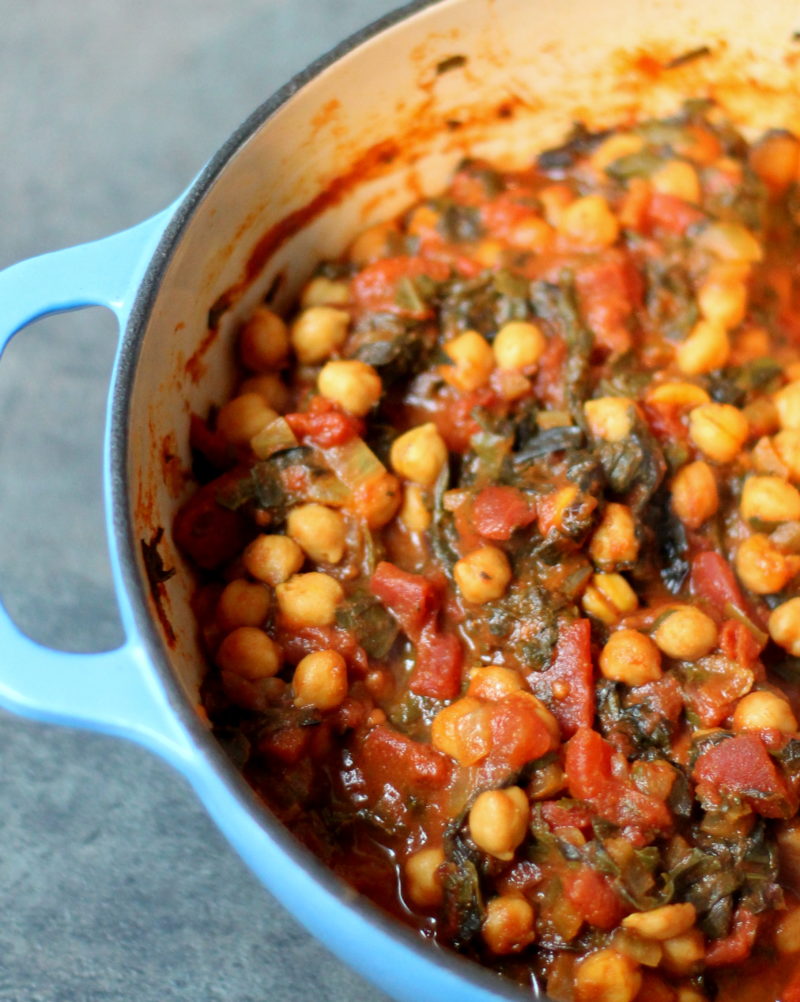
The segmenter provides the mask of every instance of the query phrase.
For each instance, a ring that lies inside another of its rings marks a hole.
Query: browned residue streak
[[[242,283],[226,291],[216,300],[209,310],[207,330],[199,344],[188,360],[185,365],[186,371],[193,383],[197,384],[205,375],[207,370],[204,357],[215,341],[218,331],[220,319],[224,312],[233,305],[244,286]]]
[[[180,460],[177,439],[174,432],[170,432],[162,439],[160,456],[163,480],[171,497],[176,498],[180,497],[190,476],[183,468]]]
[[[365,152],[351,167],[348,171],[335,179],[321,192],[305,205],[286,216],[270,229],[259,241],[251,253],[245,268],[244,285],[257,277],[272,254],[301,229],[328,208],[339,203],[356,185],[384,170],[394,162],[400,153],[399,143],[392,139],[376,144]]]
[[[161,626],[167,645],[171,648],[175,648],[177,637],[164,607],[167,600],[165,582],[175,574],[175,568],[166,568],[158,548],[164,536],[164,527],[158,527],[154,531],[150,541],[140,538],[140,544],[145,573],[147,577],[152,603]]]

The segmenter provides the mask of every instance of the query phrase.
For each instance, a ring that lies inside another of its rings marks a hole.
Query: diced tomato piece
[[[740,906],[735,913],[731,932],[727,937],[711,942],[707,949],[705,961],[707,967],[718,967],[738,963],[746,959],[751,953],[760,922],[760,917]],[[782,1002],[786,1002],[785,994]]]
[[[550,337],[544,351],[539,360],[534,386],[535,396],[552,409],[562,409],[564,405],[564,390],[563,369],[567,353],[565,341],[560,337]]]
[[[351,284],[351,294],[354,301],[361,310],[368,311],[384,310],[418,316],[428,314],[428,310],[415,312],[403,308],[396,302],[396,295],[399,284],[403,278],[413,278],[424,274],[436,281],[444,281],[450,276],[450,265],[445,262],[406,256],[399,256],[383,259],[370,263],[355,276]]]
[[[587,728],[581,728],[566,744],[565,767],[570,795],[585,801],[601,816],[615,824],[646,832],[668,830],[673,820],[664,802],[638,790],[630,780],[616,776],[612,772],[612,747],[598,733]]]
[[[618,925],[625,913],[624,907],[607,878],[587,866],[581,866],[578,870],[564,872],[562,876],[562,884],[567,897],[588,924],[603,930],[610,930]]]
[[[645,704],[649,714],[654,718],[660,718],[673,725],[678,722],[684,705],[682,688],[680,683],[675,676],[668,674],[657,680],[632,689],[627,698],[626,705],[634,705]]]
[[[212,569],[219,567],[236,557],[252,538],[254,529],[239,511],[232,510],[221,505],[217,499],[221,492],[232,488],[245,474],[240,470],[232,470],[202,487],[190,497],[177,513],[173,527],[173,537],[177,546],[201,568]]]
[[[416,789],[434,790],[444,788],[451,777],[451,766],[448,757],[428,745],[415,741],[386,725],[377,725],[369,730],[360,743],[356,762],[362,770],[369,795],[375,799],[383,795],[387,787],[393,788],[403,795]]]
[[[511,486],[489,486],[480,491],[474,501],[472,511],[473,522],[478,533],[488,539],[501,541],[508,540],[516,529],[529,525],[536,517],[535,509],[522,492]]]
[[[504,239],[511,237],[518,226],[533,218],[540,218],[530,203],[530,196],[532,192],[523,189],[516,191],[509,191],[503,192],[491,200],[483,202],[480,208],[481,221],[488,235]]]
[[[602,737],[599,733],[588,728],[580,728],[566,744],[565,770],[567,775],[570,795],[580,800],[591,802],[601,795],[612,776],[611,766],[613,749]]]
[[[308,411],[285,414],[285,419],[294,434],[303,441],[309,441],[321,448],[327,448],[345,444],[353,439],[362,435],[364,431],[364,422],[359,418],[345,412],[334,403],[316,395],[312,400]]]
[[[697,785],[698,796],[704,801],[716,805],[722,803],[722,794],[729,793],[738,796],[756,812],[765,817],[776,818],[789,818],[797,808],[797,802],[759,735],[750,733],[726,739],[708,749],[698,757],[691,776]]]
[[[709,611],[723,618],[726,605],[731,604],[749,613],[750,609],[741,591],[730,566],[723,556],[713,551],[703,551],[695,555],[692,561],[690,582],[691,590],[694,595],[705,599],[709,605]]]
[[[700,222],[706,218],[702,212],[689,203],[675,196],[653,191],[644,214],[644,226],[647,231],[654,228],[678,235],[684,234],[689,227],[696,223]]]
[[[409,681],[409,688],[416,694],[439,700],[450,700],[455,698],[460,691],[462,679],[463,653],[461,642],[455,635],[442,633],[438,631],[433,619],[421,630],[416,649],[416,662]]]
[[[641,404],[649,427],[659,441],[679,443],[685,440],[687,436],[687,431],[682,406],[673,403],[650,401],[646,401]]]
[[[492,748],[492,758],[497,761],[507,762],[512,769],[520,768],[527,763],[538,759],[554,746],[554,739],[537,710],[535,701],[527,692],[514,692],[493,704],[491,720]]]
[[[541,810],[542,816],[551,829],[555,831],[559,828],[576,828],[587,834],[591,829],[591,814],[588,809],[580,804],[566,800],[546,801],[541,804]]]
[[[622,254],[608,254],[580,268],[575,275],[575,280],[581,312],[586,323],[596,336],[598,345],[614,352],[623,352],[631,347],[631,335],[625,324],[632,313],[631,284],[627,272],[631,270]]]
[[[579,619],[561,626],[552,666],[542,672],[533,672],[527,677],[533,693],[545,702],[554,714],[565,735],[570,736],[582,727],[590,728],[594,717],[594,669],[591,654],[591,626],[588,619]]]
[[[389,562],[383,561],[377,565],[370,581],[370,590],[396,618],[401,627],[411,639],[416,641],[423,627],[440,606],[440,592],[431,581],[422,576],[407,572]]]
[[[760,656],[766,644],[766,634],[763,640],[757,638],[745,624],[737,620],[729,619],[722,624],[719,634],[719,646],[723,654],[731,660],[755,672],[758,676],[764,671],[760,663]]]
[[[492,387],[482,387],[474,392],[442,397],[442,408],[431,415],[449,450],[459,453],[464,453],[469,449],[471,437],[482,429],[473,414],[476,409],[486,409],[494,407],[500,402]]]

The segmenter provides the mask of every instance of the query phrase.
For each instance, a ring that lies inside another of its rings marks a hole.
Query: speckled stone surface
[[[295,1000],[378,1002],[385,997],[336,961],[289,918],[228,846],[180,776],[148,752],[111,738],[33,723],[0,713],[0,1002],[253,1002]],[[171,202],[234,128],[264,99],[313,58],[395,5],[389,0],[79,0],[0,0],[0,267],[36,253],[102,236],[143,219]],[[120,638],[101,526],[99,463],[104,400],[117,332],[111,317],[96,309],[50,318],[28,328],[13,341],[0,363],[0,592],[18,623],[37,640],[72,651],[112,648]]]

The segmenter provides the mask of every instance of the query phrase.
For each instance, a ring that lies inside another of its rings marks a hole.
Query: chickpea
[[[742,518],[746,520],[757,519],[764,522],[780,522],[800,520],[800,491],[781,477],[775,476],[750,476],[745,480],[740,501],[740,511]]]
[[[394,222],[389,221],[376,224],[364,230],[358,235],[350,246],[348,253],[349,259],[358,265],[363,266],[382,257],[386,257],[398,235],[398,231]]]
[[[468,823],[471,837],[479,849],[501,860],[508,861],[513,858],[514,852],[524,839],[527,829],[530,810],[527,795],[520,787],[514,786],[505,789],[484,791],[477,797],[469,813]]]
[[[563,183],[555,182],[544,187],[538,193],[538,197],[542,206],[543,214],[548,224],[554,227],[559,227],[563,218],[566,208],[575,201],[575,197],[569,186]]]
[[[234,630],[225,637],[217,650],[216,661],[222,671],[240,676],[251,681],[273,677],[279,672],[282,665],[282,653],[280,647],[262,630],[255,627],[243,626]]]
[[[441,367],[444,378],[462,392],[471,392],[486,384],[494,368],[494,354],[490,345],[478,332],[469,330],[445,344],[444,351],[454,364]]]
[[[347,666],[344,659],[338,652],[331,650],[323,650],[306,655],[296,666],[292,680],[295,705],[314,707],[323,711],[332,710],[339,706],[347,696],[348,688]]]
[[[276,372],[259,374],[248,378],[241,384],[240,393],[256,393],[260,395],[271,409],[278,413],[285,413],[288,409],[290,401],[290,394],[288,388]]]
[[[488,903],[481,931],[482,938],[491,952],[497,955],[507,955],[523,951],[535,938],[535,914],[532,906],[527,899],[520,894],[504,894],[491,899]]]
[[[642,137],[633,133],[614,133],[599,144],[590,156],[590,162],[596,171],[605,171],[607,167],[620,158],[640,151],[644,145],[644,141]]]
[[[266,372],[281,367],[286,360],[289,349],[289,338],[287,326],[281,317],[266,307],[258,307],[250,316],[241,329],[239,336],[239,350],[242,362],[245,367],[255,372]]]
[[[429,528],[432,518],[424,499],[421,487],[415,484],[407,484],[403,492],[403,502],[398,516],[400,520],[410,532],[424,532]]]
[[[698,293],[698,305],[704,320],[722,330],[730,330],[742,323],[746,315],[747,305],[747,286],[743,283],[736,283],[713,281],[706,281],[701,287]]]
[[[584,412],[589,430],[594,437],[609,442],[620,442],[629,436],[633,428],[636,415],[635,403],[628,397],[603,397],[587,401],[584,405]]]
[[[723,326],[705,319],[699,321],[693,328],[685,340],[678,346],[676,358],[679,370],[686,375],[697,375],[706,373],[723,367],[727,361],[730,353],[730,344],[727,332]]]
[[[350,294],[348,282],[341,280],[333,280],[323,276],[316,276],[306,284],[301,294],[300,303],[302,309],[307,309],[316,306],[344,306],[349,302]]]
[[[765,184],[773,197],[778,197],[786,191],[796,178],[800,161],[800,144],[795,136],[788,132],[774,131],[769,133],[751,149],[749,158],[752,169]]]
[[[677,660],[694,661],[706,655],[717,645],[718,631],[715,622],[698,608],[691,606],[679,606],[667,612],[657,625],[653,633],[653,639],[660,650],[669,657]]]
[[[431,730],[431,742],[433,747],[455,759],[460,765],[471,766],[484,759],[491,749],[491,716],[489,708],[479,699],[469,694],[440,709],[433,720]]]
[[[400,436],[393,442],[390,452],[390,461],[393,469],[398,475],[427,487],[433,486],[443,466],[449,460],[447,447],[435,424],[427,423],[411,429]]]
[[[622,629],[611,634],[601,653],[599,661],[600,671],[604,677],[631,686],[638,686],[657,680],[662,676],[660,651],[654,642],[644,634],[634,629]]]
[[[545,220],[534,215],[528,215],[511,226],[506,239],[513,247],[541,254],[547,252],[552,247],[554,239],[554,230]]]
[[[590,615],[609,626],[614,625],[625,615],[635,610],[638,606],[638,598],[628,582],[622,575],[595,573],[582,596],[582,607]]]
[[[298,544],[287,536],[263,534],[259,536],[246,547],[243,554],[243,561],[245,568],[253,577],[274,587],[286,581],[302,567],[305,558],[303,552]]]
[[[795,657],[800,657],[800,597],[795,597],[779,605],[771,612],[768,622],[768,628],[770,635],[775,642]]]
[[[365,416],[380,399],[383,391],[382,381],[376,370],[369,364],[356,360],[338,360],[327,362],[320,372],[318,379],[318,389],[322,396],[338,404],[346,411],[359,417]]]
[[[778,924],[774,933],[775,946],[780,953],[787,954],[795,953],[800,951],[800,907],[795,907],[784,916]]]
[[[729,463],[737,457],[748,437],[749,429],[747,420],[740,410],[729,404],[708,403],[694,408],[689,415],[689,436],[693,443],[710,459],[719,463]]]
[[[675,1002],[708,1002],[707,996],[692,986],[678,986]]]
[[[777,409],[781,425],[785,429],[800,429],[800,379],[790,383],[774,394],[773,398]]]
[[[690,408],[711,402],[707,392],[701,387],[689,382],[668,382],[656,386],[647,391],[647,400],[652,403],[673,405]]]
[[[402,501],[402,492],[399,481],[393,474],[384,471],[359,485],[354,492],[351,509],[359,518],[364,519],[370,529],[379,529],[386,525],[397,513]]]
[[[625,917],[622,921],[622,926],[645,939],[666,940],[682,934],[692,928],[696,919],[696,910],[694,905],[690,903],[679,903],[664,906],[644,912],[636,912]]]
[[[216,429],[232,444],[238,446],[247,446],[251,439],[278,416],[264,401],[263,397],[257,393],[244,393],[232,399],[222,406],[217,414]]]
[[[630,508],[624,505],[612,502],[607,504],[600,523],[596,528],[589,547],[589,553],[595,565],[604,571],[612,571],[621,566],[633,564],[638,557],[639,543],[636,537],[636,524]]]
[[[788,701],[775,693],[765,690],[755,690],[742,697],[737,703],[733,716],[733,730],[738,731],[773,729],[789,734],[797,732],[799,726]]]
[[[514,669],[498,666],[488,666],[474,669],[471,673],[467,690],[467,696],[491,702],[498,701],[511,693],[523,689],[523,683],[520,674]]]
[[[575,970],[575,1002],[633,1002],[639,992],[642,982],[642,977],[638,964],[630,958],[610,949],[603,949],[590,954],[577,964]]]
[[[546,339],[539,326],[530,322],[515,321],[507,323],[499,330],[492,344],[492,349],[497,366],[502,370],[510,371],[523,369],[535,365],[546,348]]]
[[[698,204],[702,196],[700,181],[696,170],[691,164],[681,160],[669,160],[653,173],[650,180],[654,190],[660,194],[669,195],[687,202]]]
[[[310,559],[316,562],[338,563],[344,555],[346,530],[344,518],[340,513],[318,503],[309,503],[293,508],[289,513],[287,519],[287,535],[299,545]]]
[[[332,624],[335,619],[336,608],[344,596],[343,589],[337,580],[326,574],[317,572],[302,574],[295,574],[287,581],[276,586],[275,592],[281,614],[291,624],[298,627],[309,626],[324,626]]]
[[[750,231],[740,223],[716,221],[708,224],[696,240],[697,245],[710,253],[721,262],[749,264],[762,260],[764,253],[760,243]]]
[[[221,630],[228,632],[242,626],[259,627],[265,622],[270,606],[270,594],[262,584],[249,582],[243,579],[237,579],[227,584],[221,594],[216,607],[216,620]]]
[[[699,460],[683,466],[674,477],[671,485],[673,510],[682,523],[691,529],[697,529],[716,513],[719,507],[719,497],[716,478],[711,468],[706,462]]]
[[[323,361],[344,344],[350,321],[350,315],[346,311],[330,306],[314,306],[302,311],[292,325],[290,335],[292,346],[298,359],[301,364],[313,365]]]
[[[696,973],[705,958],[705,941],[702,933],[698,928],[693,928],[684,933],[661,942],[663,954],[662,965],[669,973],[681,976],[689,976]]]
[[[500,598],[504,595],[512,576],[512,571],[505,553],[497,547],[487,545],[471,552],[456,563],[453,572],[456,583],[464,599],[469,602],[481,604]]]
[[[767,595],[781,591],[800,570],[800,558],[784,555],[766,534],[755,533],[740,544],[736,553],[735,564],[738,577],[747,588],[757,594]]]
[[[785,470],[787,478],[796,483],[800,482],[800,429],[788,428],[777,433],[772,440],[772,445],[777,456]]]
[[[619,224],[605,198],[600,195],[589,195],[575,200],[564,209],[557,223],[557,231],[573,243],[588,249],[601,249],[612,245],[616,241],[619,234]]]
[[[440,868],[445,861],[444,849],[431,847],[419,850],[408,857],[404,866],[405,890],[408,897],[413,904],[421,908],[433,908],[441,904],[443,897],[443,886]]]

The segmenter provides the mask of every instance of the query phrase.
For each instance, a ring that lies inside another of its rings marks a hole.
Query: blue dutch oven
[[[671,1],[667,18],[659,5],[622,0],[569,0],[557,5],[524,0],[442,0],[408,6],[340,46],[287,85],[249,118],[173,205],[145,222],[105,239],[22,262],[0,273],[0,349],[20,329],[43,314],[100,304],[116,313],[122,333],[109,392],[104,448],[104,500],[114,582],[126,639],[118,651],[76,656],[44,648],[22,635],[0,609],[0,705],[24,715],[130,737],[161,755],[185,775],[227,838],[278,899],[333,952],[400,1001],[431,1002],[457,997],[462,1002],[530,998],[532,989],[523,990],[423,940],[379,911],[322,867],[264,808],[218,746],[197,709],[203,663],[190,607],[192,575],[169,537],[174,513],[189,492],[189,416],[225,399],[234,386],[232,336],[238,319],[270,290],[286,306],[320,258],[339,254],[359,228],[401,210],[423,192],[435,192],[464,154],[493,157],[508,167],[528,162],[536,149],[559,140],[575,118],[600,127],[632,114],[671,111],[686,93],[715,93],[741,123],[799,126],[800,90],[787,56],[796,27],[790,5],[774,0],[755,5],[746,0]],[[674,55],[706,43],[714,56],[668,79],[638,78],[620,56],[651,44]],[[759,93],[754,86],[746,107],[724,85],[746,66],[750,80],[770,84]],[[176,571],[167,581],[153,567]]]

